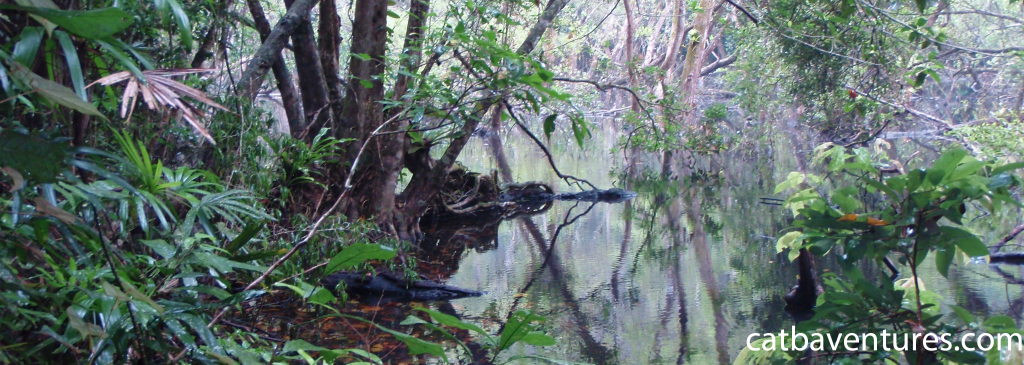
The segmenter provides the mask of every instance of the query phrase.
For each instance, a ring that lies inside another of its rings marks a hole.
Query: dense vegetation
[[[943,276],[954,262],[989,255],[989,249],[963,221],[973,214],[1019,214],[1024,90],[1023,2],[1011,1],[781,0],[777,1],[639,0],[577,2],[381,0],[111,1],[20,0],[0,5],[0,288],[0,363],[152,363],[383,362],[382,354],[362,348],[325,348],[295,331],[283,340],[230,320],[234,317],[259,316],[267,297],[288,296],[312,316],[305,326],[327,317],[370,326],[404,343],[410,356],[426,354],[434,361],[556,361],[538,356],[508,355],[514,343],[546,347],[556,341],[543,332],[544,317],[523,309],[501,314],[498,329],[485,329],[434,309],[419,307],[395,329],[338,309],[347,303],[344,292],[319,286],[319,277],[343,270],[391,270],[415,276],[427,216],[466,205],[478,192],[454,194],[446,187],[461,178],[485,179],[457,162],[472,137],[488,141],[504,184],[515,183],[501,146],[509,127],[547,154],[540,166],[552,169],[567,189],[592,189],[590,182],[561,172],[552,156],[563,139],[585,149],[594,130],[623,130],[614,148],[624,159],[619,181],[653,198],[630,208],[652,217],[644,229],[654,229],[659,210],[673,232],[681,231],[680,216],[702,210],[701,202],[682,193],[726,179],[723,154],[754,156],[773,148],[775,136],[822,141],[812,161],[782,179],[774,193],[788,192],[793,226],[778,234],[777,249],[791,256],[812,255],[839,260],[843,271],[826,275],[815,313],[798,327],[803,333],[851,332],[1019,332],[1010,317],[977,318],[965,309],[944,304],[923,287],[916,271],[930,254]],[[888,350],[829,354],[830,361],[998,363],[1008,355],[956,350],[935,353]],[[822,356],[801,351],[734,351],[719,362],[783,363]],[[937,139],[944,153],[934,161],[898,155],[885,139]],[[911,274],[900,281],[873,275],[891,259]]]

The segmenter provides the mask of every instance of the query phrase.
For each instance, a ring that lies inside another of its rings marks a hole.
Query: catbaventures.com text
[[[794,325],[789,332],[783,330],[777,333],[754,333],[748,336],[746,342],[747,348],[753,351],[773,351],[777,350],[788,351],[803,351],[809,349],[813,351],[914,351],[921,349],[928,351],[961,351],[987,351],[993,348],[1000,349],[1019,348],[1024,345],[1022,335],[1017,333],[980,334],[964,333],[958,339],[949,333],[940,334],[932,333],[894,333],[883,330],[879,333],[817,333],[807,334],[797,332]]]

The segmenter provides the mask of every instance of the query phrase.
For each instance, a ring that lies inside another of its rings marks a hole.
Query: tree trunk
[[[212,56],[214,55],[213,48],[217,38],[217,32],[219,27],[215,25],[211,25],[206,34],[201,45],[197,51],[191,63],[191,68],[202,68],[203,63]]]
[[[429,200],[438,193],[451,167],[490,107],[501,102],[497,97],[477,102],[476,111],[462,126],[461,133],[452,139],[440,159],[429,168],[413,175],[407,187],[400,196],[395,195],[398,175],[403,165],[406,148],[404,133],[387,133],[403,131],[408,122],[397,120],[385,126],[382,103],[384,91],[380,76],[384,70],[385,35],[387,0],[357,0],[355,7],[351,51],[352,55],[364,54],[370,57],[351,57],[349,70],[350,74],[349,90],[344,99],[345,115],[342,121],[344,128],[338,128],[341,136],[367,142],[368,152],[364,153],[352,180],[357,183],[352,192],[349,212],[363,218],[373,217],[381,228],[403,240],[417,241],[422,237],[419,231],[419,217],[425,212]],[[531,52],[539,39],[568,0],[552,0],[517,51],[522,55]],[[410,23],[405,50],[412,56],[419,45],[428,5],[424,0],[411,2]],[[361,144],[350,144],[345,154],[348,161],[354,161]],[[400,98],[408,84],[407,79],[402,87],[394,94]],[[411,61],[402,66],[408,68],[414,67]],[[419,57],[411,57],[406,60],[414,60]]]
[[[320,19],[318,27],[318,46],[323,75],[329,95],[330,105],[334,117],[337,118],[343,115],[343,106],[341,102],[343,95],[342,85],[340,77],[339,52],[342,39],[340,32],[341,20],[337,13],[336,0],[320,0]],[[333,122],[337,125],[337,119]]]
[[[383,106],[379,101],[383,100],[384,90],[381,77],[385,67],[384,58],[386,42],[386,15],[388,0],[357,0],[355,6],[349,68],[349,89],[343,101],[345,114],[336,132],[343,138],[352,138],[357,141],[367,141],[375,128],[383,127],[384,131],[394,131],[383,126]],[[360,167],[352,180],[357,182],[352,194],[353,202],[349,207],[360,217],[349,217],[349,219],[374,217],[385,230],[394,208],[397,178],[401,168],[403,153],[401,141],[394,133],[380,138],[374,138],[368,142],[368,153],[364,153],[364,161],[358,161]],[[345,161],[355,161],[361,143],[352,143],[345,152]],[[355,56],[359,54],[370,55],[367,59]]]
[[[306,125],[296,91],[283,56],[282,56],[279,50],[273,59],[272,70],[276,80],[289,126],[290,136],[298,138],[305,129]],[[247,4],[262,42],[266,42],[271,32],[270,25],[266,18],[259,0],[246,0]]]
[[[332,110],[327,107],[330,101],[326,82],[311,22],[308,16],[303,18],[291,36],[296,65],[302,65],[296,69],[299,81],[299,86],[305,120],[308,126],[305,139],[312,139],[327,122],[334,119]],[[291,7],[295,0],[285,0],[286,6]]]

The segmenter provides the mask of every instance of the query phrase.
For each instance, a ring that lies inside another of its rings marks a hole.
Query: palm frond
[[[112,74],[99,79],[88,86],[99,84],[107,86],[127,80],[122,98],[120,114],[122,118],[130,119],[140,93],[143,101],[148,109],[163,112],[175,110],[181,113],[181,117],[210,142],[216,144],[211,135],[201,123],[201,118],[206,115],[199,109],[181,99],[186,96],[209,106],[228,111],[228,109],[208,97],[205,92],[190,87],[170,78],[172,77],[211,71],[214,69],[196,68],[166,70],[153,70],[141,71],[146,81],[140,81],[131,71],[124,71]]]

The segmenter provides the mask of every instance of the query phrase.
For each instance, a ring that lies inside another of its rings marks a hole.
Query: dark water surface
[[[621,204],[559,202],[546,213],[502,222],[496,244],[485,250],[467,250],[447,284],[488,292],[483,297],[454,300],[450,303],[463,318],[497,334],[501,321],[516,309],[529,309],[548,318],[543,330],[557,339],[557,345],[545,348],[517,345],[501,357],[532,354],[568,361],[621,364],[682,363],[702,364],[731,363],[752,333],[776,332],[794,323],[783,310],[782,296],[796,281],[797,266],[775,251],[775,238],[791,217],[787,208],[758,204],[761,197],[786,198],[772,194],[775,186],[791,171],[802,170],[815,143],[785,134],[760,146],[747,145],[713,159],[698,159],[692,167],[705,172],[704,179],[661,180],[658,156],[642,157],[635,167],[637,178],[625,179],[623,152],[612,152],[618,138],[614,130],[596,134],[583,151],[570,139],[550,142],[562,172],[589,180],[600,188],[620,187],[639,192],[637,199]],[[1002,266],[1002,274],[982,263],[956,265],[946,280],[935,271],[930,259],[921,276],[927,287],[941,295],[945,303],[959,305],[979,314],[1007,314],[1020,319],[1024,301],[1019,284],[1007,284],[1002,275],[1024,277],[1024,271],[1014,266]],[[559,191],[574,191],[553,174],[540,150],[519,135],[503,137],[515,182],[544,181]],[[995,242],[1018,222],[1017,213],[1010,217],[981,216],[970,226],[988,242]],[[475,137],[460,161],[472,170],[485,172],[497,168],[485,142]],[[818,273],[835,270],[833,261],[819,259]],[[919,146],[897,144],[897,155],[908,155]]]

